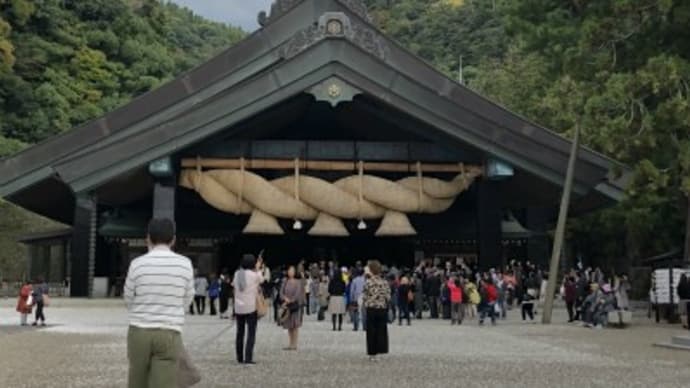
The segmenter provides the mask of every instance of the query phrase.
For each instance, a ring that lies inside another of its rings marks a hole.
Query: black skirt
[[[366,323],[367,353],[368,355],[387,354],[389,350],[388,330],[388,313],[387,309],[382,309],[366,308]]]

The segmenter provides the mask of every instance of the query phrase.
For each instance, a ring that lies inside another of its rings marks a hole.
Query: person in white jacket
[[[129,313],[129,329],[127,339],[127,348],[129,363],[128,387],[176,387],[178,364],[182,350],[181,332],[185,321],[185,310],[194,297],[194,282],[191,262],[188,258],[175,253],[171,249],[175,242],[175,223],[168,219],[153,219],[149,224],[147,237],[149,252],[131,261],[124,288],[124,297]]]

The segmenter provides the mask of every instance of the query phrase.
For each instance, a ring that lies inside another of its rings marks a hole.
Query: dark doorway
[[[248,253],[257,254],[264,249],[264,257],[268,265],[273,267],[294,264],[302,260],[309,262],[334,260],[343,265],[351,265],[358,261],[376,259],[385,264],[393,264],[403,267],[411,267],[414,263],[414,254],[415,240],[408,238],[382,238],[371,236],[356,236],[341,238],[312,237],[307,235],[291,236],[255,236],[239,235],[232,242],[222,245],[220,249],[219,266],[223,268],[236,268],[242,255]]]

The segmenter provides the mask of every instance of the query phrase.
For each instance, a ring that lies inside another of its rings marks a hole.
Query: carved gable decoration
[[[332,77],[307,90],[307,92],[313,95],[317,101],[322,101],[329,102],[334,107],[338,105],[339,103],[353,101],[355,96],[362,93],[360,90],[340,79],[336,77]]]
[[[384,39],[375,29],[368,25],[351,19],[345,14],[341,12],[326,12],[319,19],[318,23],[302,30],[298,32],[280,48],[280,53],[281,57],[288,59],[293,57],[324,39],[331,38],[347,39],[364,50],[381,59],[385,59],[389,49]]]
[[[267,25],[279,18],[290,11],[293,8],[305,0],[275,0],[271,6],[270,15],[267,15],[266,11],[261,11],[258,16],[258,22],[262,27]],[[370,22],[373,20],[369,13],[365,4],[360,0],[336,0],[346,7],[352,12],[360,17],[365,21]]]

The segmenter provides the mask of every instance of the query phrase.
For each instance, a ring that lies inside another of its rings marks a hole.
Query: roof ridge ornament
[[[285,59],[290,59],[319,42],[325,39],[344,39],[348,40],[365,51],[383,60],[388,54],[390,49],[383,36],[374,28],[367,24],[356,20],[351,20],[344,12],[325,12],[319,19],[317,23],[299,31],[292,36],[279,50],[280,56]]]
[[[270,15],[265,12],[267,11],[261,11],[258,15],[258,22],[260,26],[264,27],[287,13],[299,4],[306,0],[274,0],[271,6]],[[367,22],[373,22],[373,19],[369,13],[367,7],[362,0],[335,0],[339,3],[344,6]]]
[[[371,16],[368,11],[368,7],[364,3],[362,0],[336,0],[346,7],[351,11],[356,14],[364,20],[368,22],[373,22],[373,18]]]

